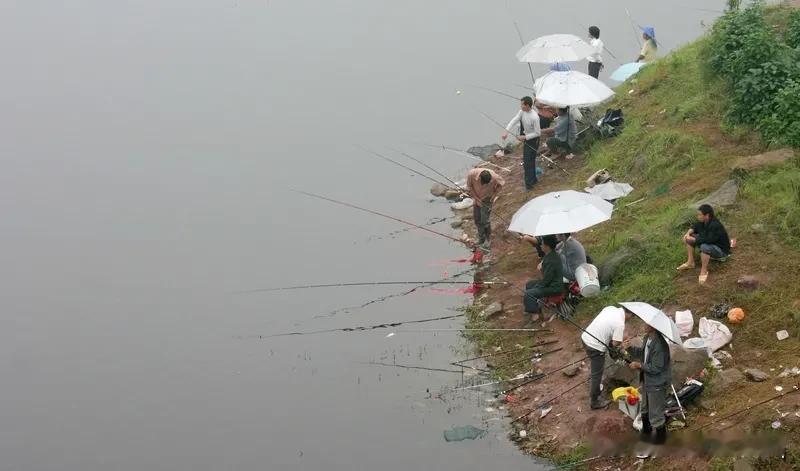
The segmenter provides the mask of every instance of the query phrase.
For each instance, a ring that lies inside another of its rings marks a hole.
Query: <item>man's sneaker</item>
[[[605,398],[600,398],[595,401],[592,401],[591,405],[591,409],[595,410],[604,409],[608,407],[610,405],[611,401]]]

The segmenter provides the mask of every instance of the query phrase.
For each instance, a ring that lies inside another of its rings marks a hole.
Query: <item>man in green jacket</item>
[[[540,268],[543,276],[541,280],[531,280],[526,285],[525,294],[523,298],[523,302],[525,311],[524,316],[529,325],[534,319],[534,315],[538,316],[541,308],[540,299],[545,297],[563,294],[565,290],[563,279],[563,268],[561,260],[555,249],[558,243],[558,241],[555,235],[547,235],[542,238],[541,248],[544,254],[540,264]]]
[[[642,347],[631,347],[627,349],[627,355],[633,360],[629,364],[630,369],[639,370],[642,394],[641,411],[642,421],[641,442],[663,445],[666,441],[666,424],[665,407],[668,391],[672,383],[670,350],[666,340],[661,333],[649,325],[646,325],[646,334],[644,338]],[[649,456],[650,450],[639,453],[638,457],[645,458]],[[651,435],[655,429],[655,438]]]

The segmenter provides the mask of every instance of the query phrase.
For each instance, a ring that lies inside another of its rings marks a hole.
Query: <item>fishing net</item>
[[[444,439],[448,442],[461,441],[469,439],[470,440],[481,438],[487,434],[487,430],[477,428],[470,425],[468,426],[453,427],[452,429],[444,431]]]

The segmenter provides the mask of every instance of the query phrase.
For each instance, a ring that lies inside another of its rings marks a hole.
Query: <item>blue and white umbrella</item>
[[[620,82],[624,82],[629,78],[637,73],[643,67],[648,64],[645,62],[636,62],[632,63],[628,63],[623,65],[618,68],[611,74],[610,79],[614,81]]]

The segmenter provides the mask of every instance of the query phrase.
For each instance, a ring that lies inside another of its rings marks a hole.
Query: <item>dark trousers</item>
[[[536,313],[540,312],[541,307],[539,303],[539,299],[547,296],[551,293],[546,289],[540,286],[536,280],[527,282],[523,298],[524,310],[527,313]]]
[[[490,240],[491,234],[491,226],[490,219],[492,207],[491,198],[481,202],[481,206],[473,205],[473,216],[478,235],[478,243],[481,244]]]
[[[588,74],[594,78],[598,78],[600,72],[603,67],[602,63],[593,62],[589,62],[588,65]]]
[[[601,391],[600,388],[605,362],[605,352],[601,352],[589,347],[584,344],[584,348],[590,361],[591,372],[590,373],[590,399],[592,402],[596,402],[600,396]]]
[[[523,158],[524,180],[526,190],[530,190],[538,181],[536,173],[536,158],[538,154],[539,138],[535,138],[524,142],[523,147]]]

